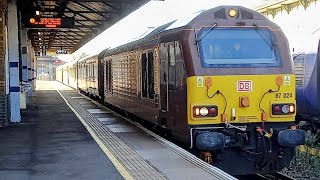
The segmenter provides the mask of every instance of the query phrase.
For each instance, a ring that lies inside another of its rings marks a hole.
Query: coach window
[[[92,77],[95,78],[96,76],[96,75],[94,71],[94,70],[96,67],[96,63],[92,63]]]
[[[94,65],[95,64],[91,63],[91,78],[95,77],[93,75]]]
[[[113,60],[106,60],[105,63],[106,65],[105,70],[106,68],[105,78],[106,90],[109,92],[113,91],[112,90],[112,76],[111,61]]]
[[[154,59],[153,52],[149,52],[147,53],[143,53],[141,58],[142,72],[141,70],[142,76],[141,74],[142,80],[142,97],[145,97],[150,99],[154,99],[154,93],[155,95],[154,88]]]
[[[86,73],[86,79],[87,79],[89,74],[89,70],[88,65],[85,65],[85,70],[86,68],[85,72],[86,71],[85,75]]]
[[[93,69],[93,63],[90,64],[91,66],[90,70],[91,69],[90,73],[91,72],[90,76],[92,79],[93,75],[93,71],[94,67]]]

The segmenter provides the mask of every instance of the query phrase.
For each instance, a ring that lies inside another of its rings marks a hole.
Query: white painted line
[[[114,128],[108,127],[113,133],[117,133],[130,132],[135,132],[137,131],[133,128],[117,128],[119,127]]]
[[[100,109],[87,109],[88,112],[92,114],[105,113],[110,113],[110,112]]]
[[[112,117],[108,118],[96,118],[101,122],[113,121],[117,119],[115,117]]]
[[[84,97],[80,96],[76,97],[72,97],[70,98],[77,99],[84,99]]]

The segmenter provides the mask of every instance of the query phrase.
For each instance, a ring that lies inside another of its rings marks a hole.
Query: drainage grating
[[[83,108],[79,103],[75,102],[74,98],[69,96],[70,93],[66,93],[62,91],[58,91],[68,102],[86,122],[103,143],[106,147],[112,154],[126,169],[131,175],[134,179],[138,179],[155,180],[168,179],[154,167],[146,161],[120,139],[115,135],[113,133],[110,129],[106,127],[95,117]]]

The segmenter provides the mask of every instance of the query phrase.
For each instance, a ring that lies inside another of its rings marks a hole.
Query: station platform
[[[116,179],[200,179],[229,179],[235,178],[201,160],[179,147],[144,128],[126,120],[106,108],[79,94],[72,89],[58,82],[51,81],[38,81],[36,93],[32,98],[27,109],[22,112],[22,123],[5,128],[0,130],[0,179],[20,180],[29,179],[49,180],[54,179],[92,179],[96,180],[105,179],[111,180]]]
[[[105,155],[76,116],[70,109],[50,82],[41,82],[37,84],[38,88],[34,97],[31,98],[27,110],[21,111],[22,120],[21,124],[15,125],[0,129],[0,180],[62,180],[113,179],[124,179],[109,159]]]

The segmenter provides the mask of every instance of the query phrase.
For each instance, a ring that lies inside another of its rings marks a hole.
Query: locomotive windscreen
[[[201,60],[204,67],[267,67],[277,67],[281,65],[281,62],[278,55],[278,47],[274,43],[269,30],[265,29],[234,28],[230,29],[224,28],[215,28],[211,30],[203,29],[200,33],[205,33],[205,34],[199,43],[200,53]]]

